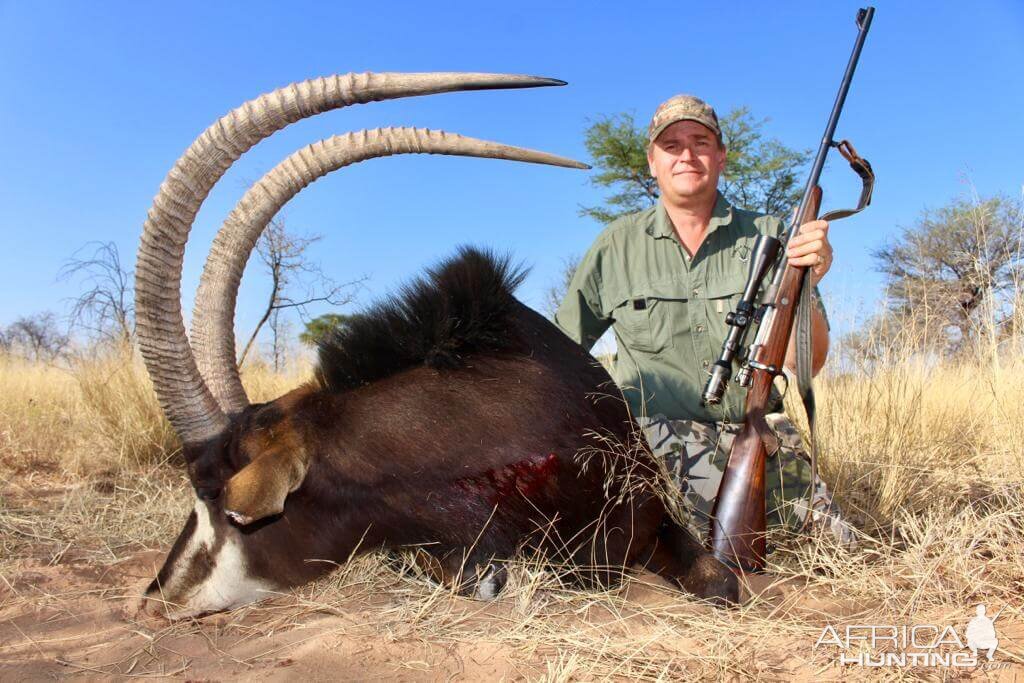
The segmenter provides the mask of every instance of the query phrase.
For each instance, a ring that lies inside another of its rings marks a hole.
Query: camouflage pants
[[[669,474],[680,490],[690,514],[691,530],[701,539],[707,538],[711,513],[731,446],[742,425],[730,423],[713,423],[685,420],[671,420],[659,415],[652,418],[639,418],[638,422],[655,456],[664,459]],[[807,503],[811,477],[809,456],[804,452],[798,430],[782,412],[766,415],[767,421],[779,439],[780,450],[766,461],[766,506],[768,527],[785,527],[795,531],[802,527],[808,512]],[[812,522],[822,526],[844,545],[853,545],[854,538],[852,530],[833,501],[824,482],[818,477],[814,483]]]

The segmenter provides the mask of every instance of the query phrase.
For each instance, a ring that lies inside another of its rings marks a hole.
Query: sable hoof
[[[507,572],[505,566],[497,566],[492,563],[487,565],[482,575],[478,579],[472,596],[476,599],[486,601],[490,601],[496,599],[504,587],[507,581]]]
[[[724,607],[734,606],[740,604],[740,583],[738,578],[732,570],[721,563],[711,555],[705,555],[697,559],[691,573],[687,576],[683,587],[700,598],[708,601],[717,606]]]

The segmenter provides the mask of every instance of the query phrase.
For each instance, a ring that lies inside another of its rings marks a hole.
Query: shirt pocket
[[[717,351],[724,341],[728,333],[728,326],[724,320],[729,312],[735,311],[741,299],[746,282],[746,272],[727,274],[706,285],[705,290],[710,338],[712,345]],[[746,344],[750,343],[756,330],[752,329],[747,333]]]
[[[736,271],[722,276],[706,285],[706,296],[709,301],[712,315],[720,318],[724,321],[725,316],[728,312],[733,311],[741,299],[747,280],[748,274],[746,270],[740,271]],[[760,291],[754,305],[759,301]],[[770,279],[766,276],[764,284]]]
[[[613,312],[617,332],[626,346],[633,350],[651,354],[661,353],[673,347],[676,328],[680,321],[680,317],[685,318],[685,313],[682,309],[687,300],[674,284],[666,283],[661,285],[649,285],[641,290],[637,290],[628,298],[619,301]]]

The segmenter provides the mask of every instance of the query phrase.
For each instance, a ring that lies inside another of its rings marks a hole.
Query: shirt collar
[[[709,221],[707,234],[711,234],[717,227],[731,224],[733,217],[733,207],[724,196],[719,192]],[[656,238],[671,238],[675,237],[674,227],[664,207],[663,203],[659,200],[656,207],[653,225],[646,232]]]

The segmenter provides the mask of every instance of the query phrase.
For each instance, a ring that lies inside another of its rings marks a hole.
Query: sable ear
[[[308,459],[303,448],[270,451],[259,456],[233,476],[227,483],[225,489],[225,513],[235,522],[245,525],[282,512],[287,495],[297,489],[302,484],[308,468]]]

